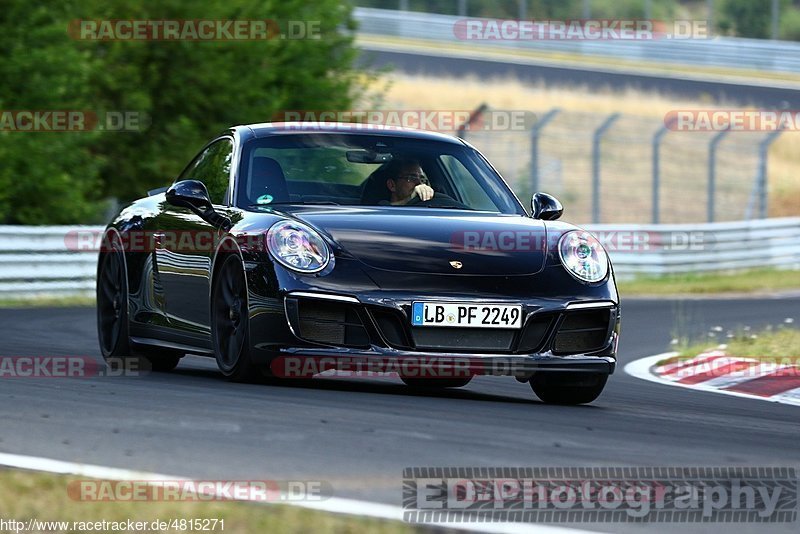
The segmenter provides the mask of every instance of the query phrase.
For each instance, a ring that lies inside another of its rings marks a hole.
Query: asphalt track
[[[404,73],[454,77],[473,76],[480,79],[499,78],[515,78],[527,83],[549,86],[585,86],[594,90],[622,90],[629,88],[723,105],[751,105],[768,109],[781,108],[800,110],[800,90],[766,85],[733,83],[714,80],[712,75],[707,80],[686,78],[679,75],[660,75],[638,74],[634,72],[617,72],[565,66],[561,67],[527,61],[516,63],[484,59],[456,57],[441,58],[436,50],[427,55],[416,52],[384,51],[366,49],[362,52],[361,63],[376,68],[388,67]]]
[[[714,325],[729,328],[778,324],[788,317],[799,319],[800,296],[777,299],[745,300],[625,300],[619,368],[601,397],[589,406],[569,407],[544,405],[536,400],[528,386],[507,377],[480,377],[462,389],[433,394],[412,393],[398,380],[387,378],[353,379],[329,378],[282,386],[227,383],[217,372],[213,360],[189,356],[171,373],[154,373],[137,377],[0,379],[0,451],[204,479],[326,480],[332,484],[336,496],[400,505],[402,467],[420,466],[800,466],[800,411],[796,407],[673,388],[628,377],[621,368],[633,359],[665,351],[676,332],[701,335]],[[0,356],[88,356],[99,359],[92,308],[0,310]],[[796,531],[796,525],[739,525],[733,531]],[[616,524],[587,527],[602,531],[631,531],[642,526]],[[663,531],[668,525],[649,525],[653,531]]]

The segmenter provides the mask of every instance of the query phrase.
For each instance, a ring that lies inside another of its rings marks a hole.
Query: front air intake
[[[437,327],[414,327],[411,332],[417,349],[422,350],[444,350],[464,352],[472,350],[481,351],[501,351],[505,352],[510,350],[516,330],[505,329],[456,328]]]
[[[611,309],[606,309],[574,312],[567,312],[559,327],[554,341],[553,352],[557,354],[583,354],[602,349],[606,344],[610,334]]]
[[[287,298],[287,311],[296,335],[301,339],[314,343],[339,346],[364,348],[369,346],[369,336],[357,308],[351,304],[306,298],[295,299]]]

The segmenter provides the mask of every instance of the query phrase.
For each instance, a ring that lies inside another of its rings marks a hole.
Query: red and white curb
[[[629,363],[623,368],[626,373],[637,378],[668,385],[718,393],[734,396],[800,406],[800,366],[778,363],[767,363],[751,358],[733,357],[720,350],[714,350],[699,355],[693,358],[659,366],[660,361],[667,359],[678,354],[673,352],[647,357]]]

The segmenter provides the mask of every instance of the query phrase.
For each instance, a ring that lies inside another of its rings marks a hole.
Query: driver
[[[418,162],[414,160],[393,160],[387,164],[386,171],[387,180],[386,185],[391,194],[389,202],[392,205],[404,205],[411,201],[413,198],[417,197],[422,201],[428,201],[432,199],[434,195],[434,190],[429,184],[427,178],[424,174]]]

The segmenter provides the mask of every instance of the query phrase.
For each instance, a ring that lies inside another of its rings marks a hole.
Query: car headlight
[[[582,231],[571,231],[564,234],[559,241],[559,253],[562,264],[572,275],[582,281],[591,283],[601,281],[607,276],[609,269],[609,262],[606,252],[598,240],[588,232]]]
[[[306,225],[292,221],[283,221],[273,224],[267,234],[267,243],[268,249],[275,259],[284,266],[295,271],[303,273],[315,273],[321,271],[329,264],[331,256],[328,246],[318,233]]]

